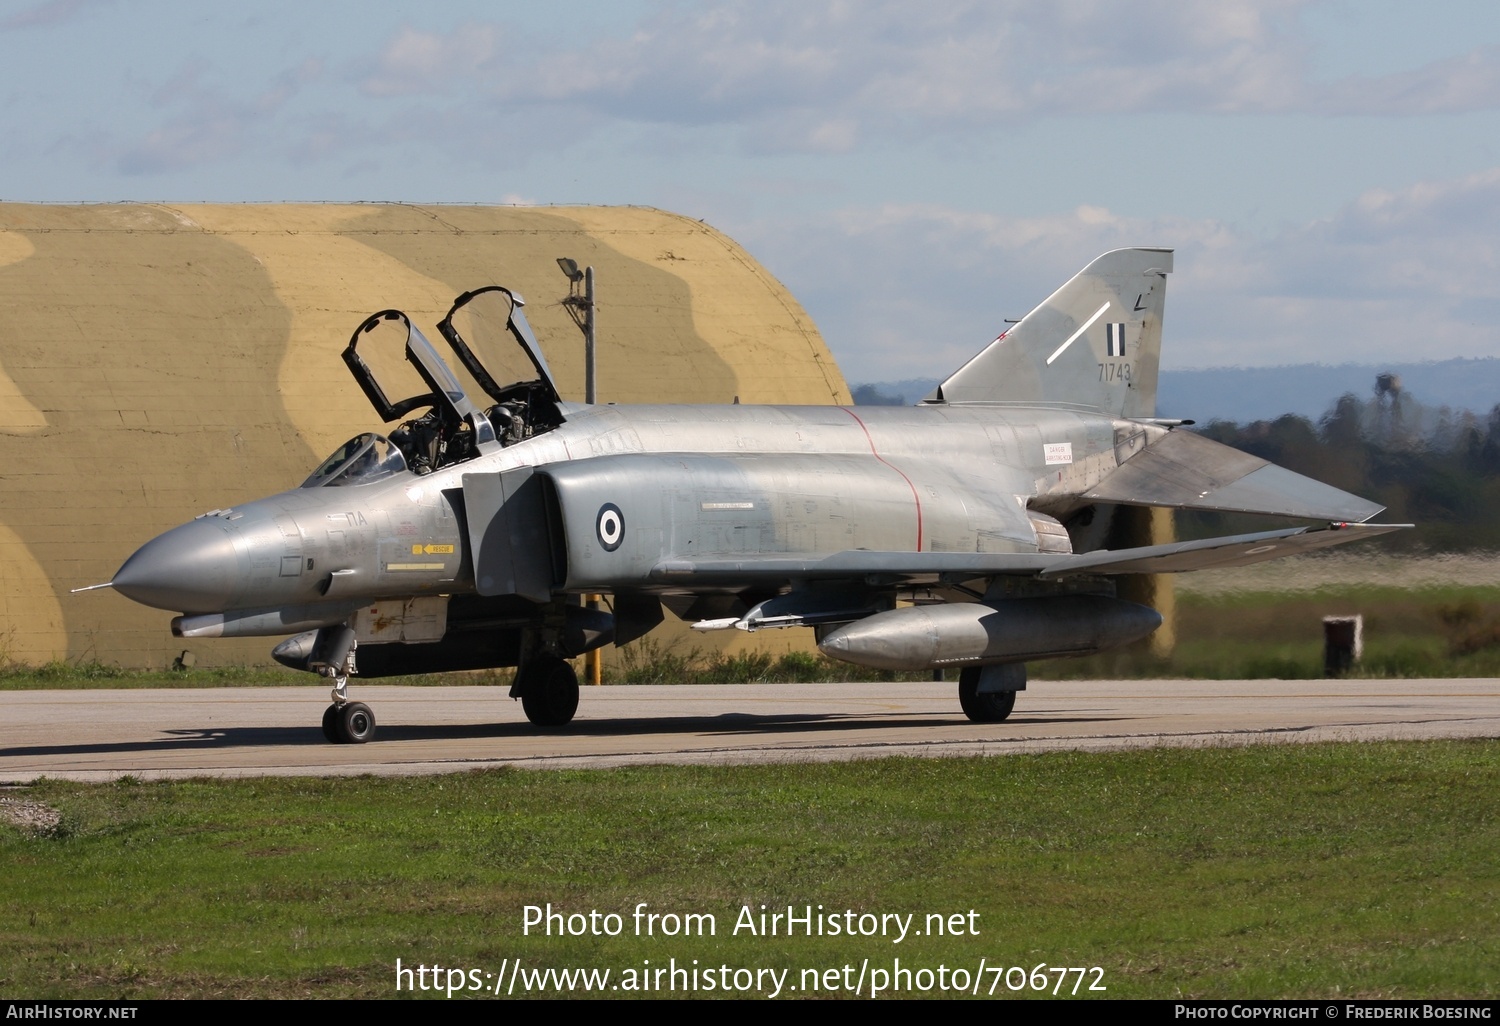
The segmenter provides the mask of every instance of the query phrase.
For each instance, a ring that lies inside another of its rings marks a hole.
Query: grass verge
[[[1378,678],[1500,677],[1500,586],[1430,586],[1413,589],[1366,584],[1341,585],[1285,592],[1215,590],[1209,593],[1182,592],[1176,601],[1176,647],[1170,658],[1155,658],[1145,644],[1081,659],[1056,659],[1030,663],[1030,673],[1037,679],[1115,679],[1170,678],[1205,679],[1313,679],[1323,677],[1322,617],[1359,614],[1365,619],[1365,657],[1352,676]],[[610,684],[730,683],[929,680],[930,671],[900,673],[872,670],[801,651],[777,656],[756,652],[728,655],[647,637],[608,654],[603,679]],[[279,667],[197,667],[181,670],[129,670],[94,662],[33,667],[0,661],[0,690],[60,688],[145,688],[306,685],[315,682],[306,674]],[[384,683],[414,685],[511,684],[510,669],[473,673],[443,673],[384,679]]]
[[[1032,675],[1044,679],[1154,678],[1223,679],[1315,679],[1324,676],[1322,622],[1324,615],[1361,615],[1364,619],[1365,656],[1351,676],[1374,678],[1500,677],[1500,587],[1457,586],[1410,589],[1367,584],[1345,584],[1321,589],[1290,592],[1226,591],[1209,594],[1183,592],[1177,597],[1176,645],[1170,659],[1153,658],[1143,645],[1080,659],[1054,660],[1030,664]]]
[[[29,997],[396,996],[395,961],[495,972],[513,958],[527,968],[639,969],[643,963],[788,969],[795,984],[804,968],[907,966],[1101,966],[1108,997],[1495,997],[1500,944],[1499,741],[1275,746],[747,767],[657,767],[607,771],[496,771],[446,777],[36,784],[23,797],[60,810],[61,823],[43,834],[1,825],[0,993]],[[742,906],[884,913],[976,913],[977,936],[767,937],[731,933]],[[548,904],[565,913],[620,913],[621,937],[522,935],[523,906]],[[715,936],[634,937],[630,913],[643,901],[654,912],[714,914]]]

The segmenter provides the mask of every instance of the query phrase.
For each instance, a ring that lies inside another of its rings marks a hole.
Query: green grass
[[[605,665],[603,682],[624,684],[735,683],[800,683],[866,681],[931,680],[931,671],[904,673],[875,670],[835,660],[811,652],[791,652],[777,656],[755,652],[732,655],[704,651],[696,647],[686,648],[663,646],[649,636],[621,649],[618,665]]]
[[[827,765],[643,768],[607,771],[497,771],[445,777],[83,784],[44,782],[17,794],[61,809],[62,826],[43,837],[0,826],[0,995],[8,997],[395,996],[395,961],[494,970],[517,956],[528,967],[638,968],[643,960],[790,968],[902,964],[911,967],[1048,964],[1103,967],[1108,997],[1494,997],[1500,990],[1500,820],[1500,741],[1354,744],[1028,755],[978,760],[889,760]],[[979,937],[914,937],[897,946],[877,938],[765,938],[728,935],[740,906],[759,904],[877,912],[978,912]],[[640,901],[661,912],[713,912],[720,926],[715,938],[521,936],[522,906],[548,903],[567,912],[630,912]]]
[[[1157,678],[1220,679],[1315,679],[1323,676],[1322,617],[1360,613],[1365,619],[1365,658],[1352,677],[1500,677],[1500,587],[1463,586],[1402,588],[1343,584],[1313,591],[1280,592],[1250,591],[1208,595],[1183,592],[1177,599],[1175,652],[1167,659],[1153,657],[1146,644],[1082,659],[1058,659],[1030,663],[1030,674],[1037,679]],[[645,684],[928,680],[931,671],[900,673],[872,670],[809,653],[725,655],[692,647],[666,645],[649,636],[608,655],[604,672],[605,683]],[[307,685],[308,675],[279,667],[223,667],[176,670],[128,670],[93,661],[32,667],[0,660],[0,690],[60,688],[146,688]],[[414,685],[510,684],[510,669],[480,673],[443,673],[384,679],[384,683]]]
[[[902,674],[867,669],[806,652],[795,652],[774,656],[762,653],[728,655],[691,648],[684,650],[659,645],[649,637],[624,648],[618,663],[606,663],[604,681],[611,684],[741,683],[925,680],[932,678],[930,671]],[[277,666],[235,666],[161,670],[127,669],[93,661],[70,663],[60,661],[37,667],[16,663],[0,663],[0,690],[146,688],[198,688],[252,686],[305,686],[315,681],[309,674]],[[510,668],[496,670],[424,674],[379,679],[377,683],[422,686],[487,684],[509,686],[514,674]]]
[[[218,667],[181,670],[148,670],[123,668],[94,661],[68,662],[57,661],[40,666],[9,662],[0,664],[0,690],[154,688],[192,688],[230,686],[277,686],[309,683],[308,675],[278,667]]]
[[[1044,679],[1073,679],[1179,677],[1193,679],[1311,679],[1323,677],[1322,617],[1329,615],[1363,615],[1365,658],[1350,676],[1377,678],[1500,676],[1500,587],[1436,587],[1409,589],[1347,584],[1311,592],[1240,592],[1209,596],[1186,593],[1177,597],[1176,648],[1169,659],[1154,658],[1141,646],[1082,659],[1055,660],[1030,664],[1032,676]]]

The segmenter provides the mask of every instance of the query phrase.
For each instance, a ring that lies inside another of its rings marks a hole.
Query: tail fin
[[[926,401],[953,403],[990,402],[1080,406],[1124,417],[1151,418],[1155,413],[1166,275],[1173,269],[1172,249],[1120,249],[1097,258],[939,386]]]

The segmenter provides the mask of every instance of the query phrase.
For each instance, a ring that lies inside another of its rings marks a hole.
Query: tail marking
[[[1112,303],[1106,302],[1079,328],[1047,358],[1046,362],[1049,366],[1097,321],[1109,308]]]

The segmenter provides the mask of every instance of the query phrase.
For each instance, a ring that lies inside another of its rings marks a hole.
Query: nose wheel
[[[324,737],[333,744],[363,744],[373,739],[376,725],[374,714],[366,704],[348,701],[347,690],[350,675],[356,673],[355,654],[357,646],[355,631],[347,625],[319,629],[307,664],[332,682],[331,697],[332,704],[325,710],[321,724]]]
[[[322,716],[322,732],[328,741],[335,744],[361,744],[372,740],[375,734],[376,724],[373,712],[365,703],[352,702],[341,705],[337,704],[330,705]]]

